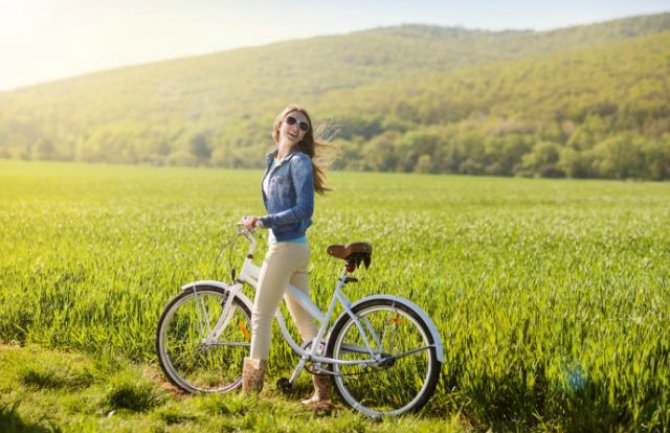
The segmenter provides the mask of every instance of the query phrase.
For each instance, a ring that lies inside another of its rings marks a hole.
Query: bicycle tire
[[[249,355],[250,346],[251,312],[248,306],[238,297],[234,298],[231,306],[233,315],[230,323],[215,344],[206,344],[203,340],[217,322],[228,292],[223,288],[212,286],[199,286],[181,292],[169,301],[159,320],[156,332],[156,351],[161,368],[172,384],[187,392],[228,392],[241,386],[243,358]]]
[[[439,380],[441,364],[438,360],[432,334],[420,314],[411,307],[398,301],[383,299],[371,299],[355,305],[352,311],[363,327],[367,327],[366,320],[379,337],[379,343],[370,342],[371,346],[385,361],[370,366],[329,364],[329,371],[333,372],[332,380],[337,393],[344,402],[353,409],[372,417],[394,416],[417,411],[425,405],[433,394]],[[328,357],[341,360],[365,361],[373,358],[371,354],[365,352],[365,344],[361,333],[349,314],[344,314],[336,323],[329,339],[326,353]],[[403,353],[405,357],[396,357]]]

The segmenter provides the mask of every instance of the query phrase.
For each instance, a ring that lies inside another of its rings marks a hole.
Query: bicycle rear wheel
[[[433,339],[428,327],[419,314],[410,307],[392,300],[372,299],[355,306],[353,312],[358,319],[359,325],[348,315],[342,316],[335,325],[328,343],[327,356],[335,359],[355,362],[350,365],[331,364],[334,385],[342,400],[353,409],[373,417],[396,415],[419,410],[431,397],[439,380],[441,365],[437,358]],[[364,340],[367,340],[373,353],[368,350]]]
[[[159,321],[156,334],[156,350],[162,370],[173,384],[188,392],[226,392],[241,386],[243,359],[249,354],[251,333],[250,319],[251,313],[247,305],[237,297],[233,299],[230,312],[230,321],[216,341],[207,341],[209,335],[216,325],[229,293],[220,287],[202,286],[181,292],[168,303]]]

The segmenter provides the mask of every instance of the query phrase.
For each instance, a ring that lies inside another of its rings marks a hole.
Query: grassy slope
[[[447,366],[428,412],[444,417],[461,411],[478,428],[504,422],[569,430],[615,425],[626,428],[667,423],[668,340],[668,293],[667,246],[670,241],[668,184],[592,181],[588,182],[337,173],[331,177],[337,192],[317,199],[317,214],[310,238],[313,253],[310,278],[317,303],[325,304],[337,265],[323,252],[329,243],[370,240],[376,248],[371,269],[363,274],[360,285],[346,289],[352,299],[379,292],[408,297],[423,307],[434,319],[446,343]],[[0,238],[4,247],[0,259],[0,338],[6,342],[34,343],[47,347],[66,348],[104,356],[112,352],[141,363],[153,362],[153,332],[161,309],[182,283],[205,277],[228,279],[225,261],[218,267],[213,262],[232,222],[241,215],[261,212],[258,194],[259,172],[9,162],[0,160]],[[285,375],[295,360],[283,345],[273,346],[271,376]]]
[[[422,74],[495,61],[555,52],[566,48],[586,46],[655,33],[670,29],[670,12],[542,32],[524,31],[507,31],[497,32],[413,25],[377,29],[335,36],[327,36],[278,43],[260,47],[246,48],[208,55],[106,71],[2,94],[0,100],[17,103],[23,98],[28,102],[33,98],[64,102],[61,98],[71,95],[72,100],[85,104],[105,93],[123,93],[139,102],[154,94],[156,84],[168,94],[171,88],[182,91],[184,97],[220,88],[225,101],[226,94],[247,102],[267,98],[318,94],[340,88],[349,88],[381,80]]]
[[[400,104],[405,111],[404,120],[424,124],[456,124],[460,121],[472,119],[479,123],[486,121],[487,115],[495,120],[514,119],[531,126],[556,119],[582,120],[589,114],[598,113],[609,105],[618,105],[621,111],[630,110],[662,117],[668,109],[665,96],[670,92],[670,80],[666,71],[670,57],[666,48],[670,42],[670,31],[647,36],[586,47],[569,48],[559,53],[547,54],[525,59],[508,60],[441,73],[425,74],[419,79],[399,79],[390,83],[376,84],[331,93],[325,97],[307,99],[308,103],[327,116],[346,117],[346,113],[372,113],[381,118],[397,115]],[[337,101],[346,101],[348,105],[338,107]]]
[[[182,128],[219,130],[223,118],[246,118],[244,130],[254,130],[257,126],[266,125],[277,108],[288,100],[319,98],[342,89],[354,89],[364,85],[452,70],[463,67],[556,52],[569,48],[590,46],[659,32],[670,28],[670,14],[661,14],[546,32],[490,32],[415,26],[407,26],[280,43],[262,47],[240,49],[223,53],[108,71],[0,94],[0,119],[4,118],[4,128],[11,132],[4,140],[12,145],[12,133],[30,143],[42,135],[56,141],[68,141],[72,145],[98,128],[111,125],[113,129],[136,128],[148,130],[163,129],[166,123],[174,124],[165,132],[167,140]],[[330,100],[338,100],[337,92]]]
[[[261,432],[265,433],[317,431],[322,432],[445,432],[466,431],[465,424],[456,418],[405,417],[376,423],[354,414],[340,406],[326,412],[313,412],[300,404],[298,399],[309,392],[307,381],[301,381],[294,395],[283,395],[270,384],[259,398],[243,396],[236,392],[227,395],[189,396],[178,393],[161,381],[160,375],[151,367],[132,364],[122,358],[97,357],[33,347],[0,346],[0,424],[3,433],[75,432],[80,433],[107,432],[130,432],[135,433],[220,431]]]

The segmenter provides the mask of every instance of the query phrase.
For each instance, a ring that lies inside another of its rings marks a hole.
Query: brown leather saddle
[[[357,242],[344,245],[332,245],[327,248],[327,253],[332,256],[343,259],[349,264],[355,264],[356,267],[359,267],[362,261],[364,263],[366,268],[368,268],[371,262],[372,247],[369,243],[363,242]]]

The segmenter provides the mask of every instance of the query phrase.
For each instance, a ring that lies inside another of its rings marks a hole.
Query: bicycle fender
[[[183,291],[197,287],[205,287],[209,286],[213,287],[217,287],[227,291],[231,290],[232,286],[226,283],[220,281],[212,280],[202,280],[198,281],[192,282],[181,287],[180,290]],[[253,304],[253,302],[246,296],[242,290],[237,290],[235,296],[241,300],[249,309],[251,311]]]
[[[395,303],[404,305],[415,312],[426,324],[435,344],[436,356],[438,361],[443,364],[445,363],[444,352],[441,337],[432,319],[416,304],[406,299],[390,295],[376,295],[372,296],[366,297],[355,302],[350,308],[352,309],[362,303],[374,300],[381,300],[390,301]],[[347,314],[346,310],[339,316],[341,317]]]

